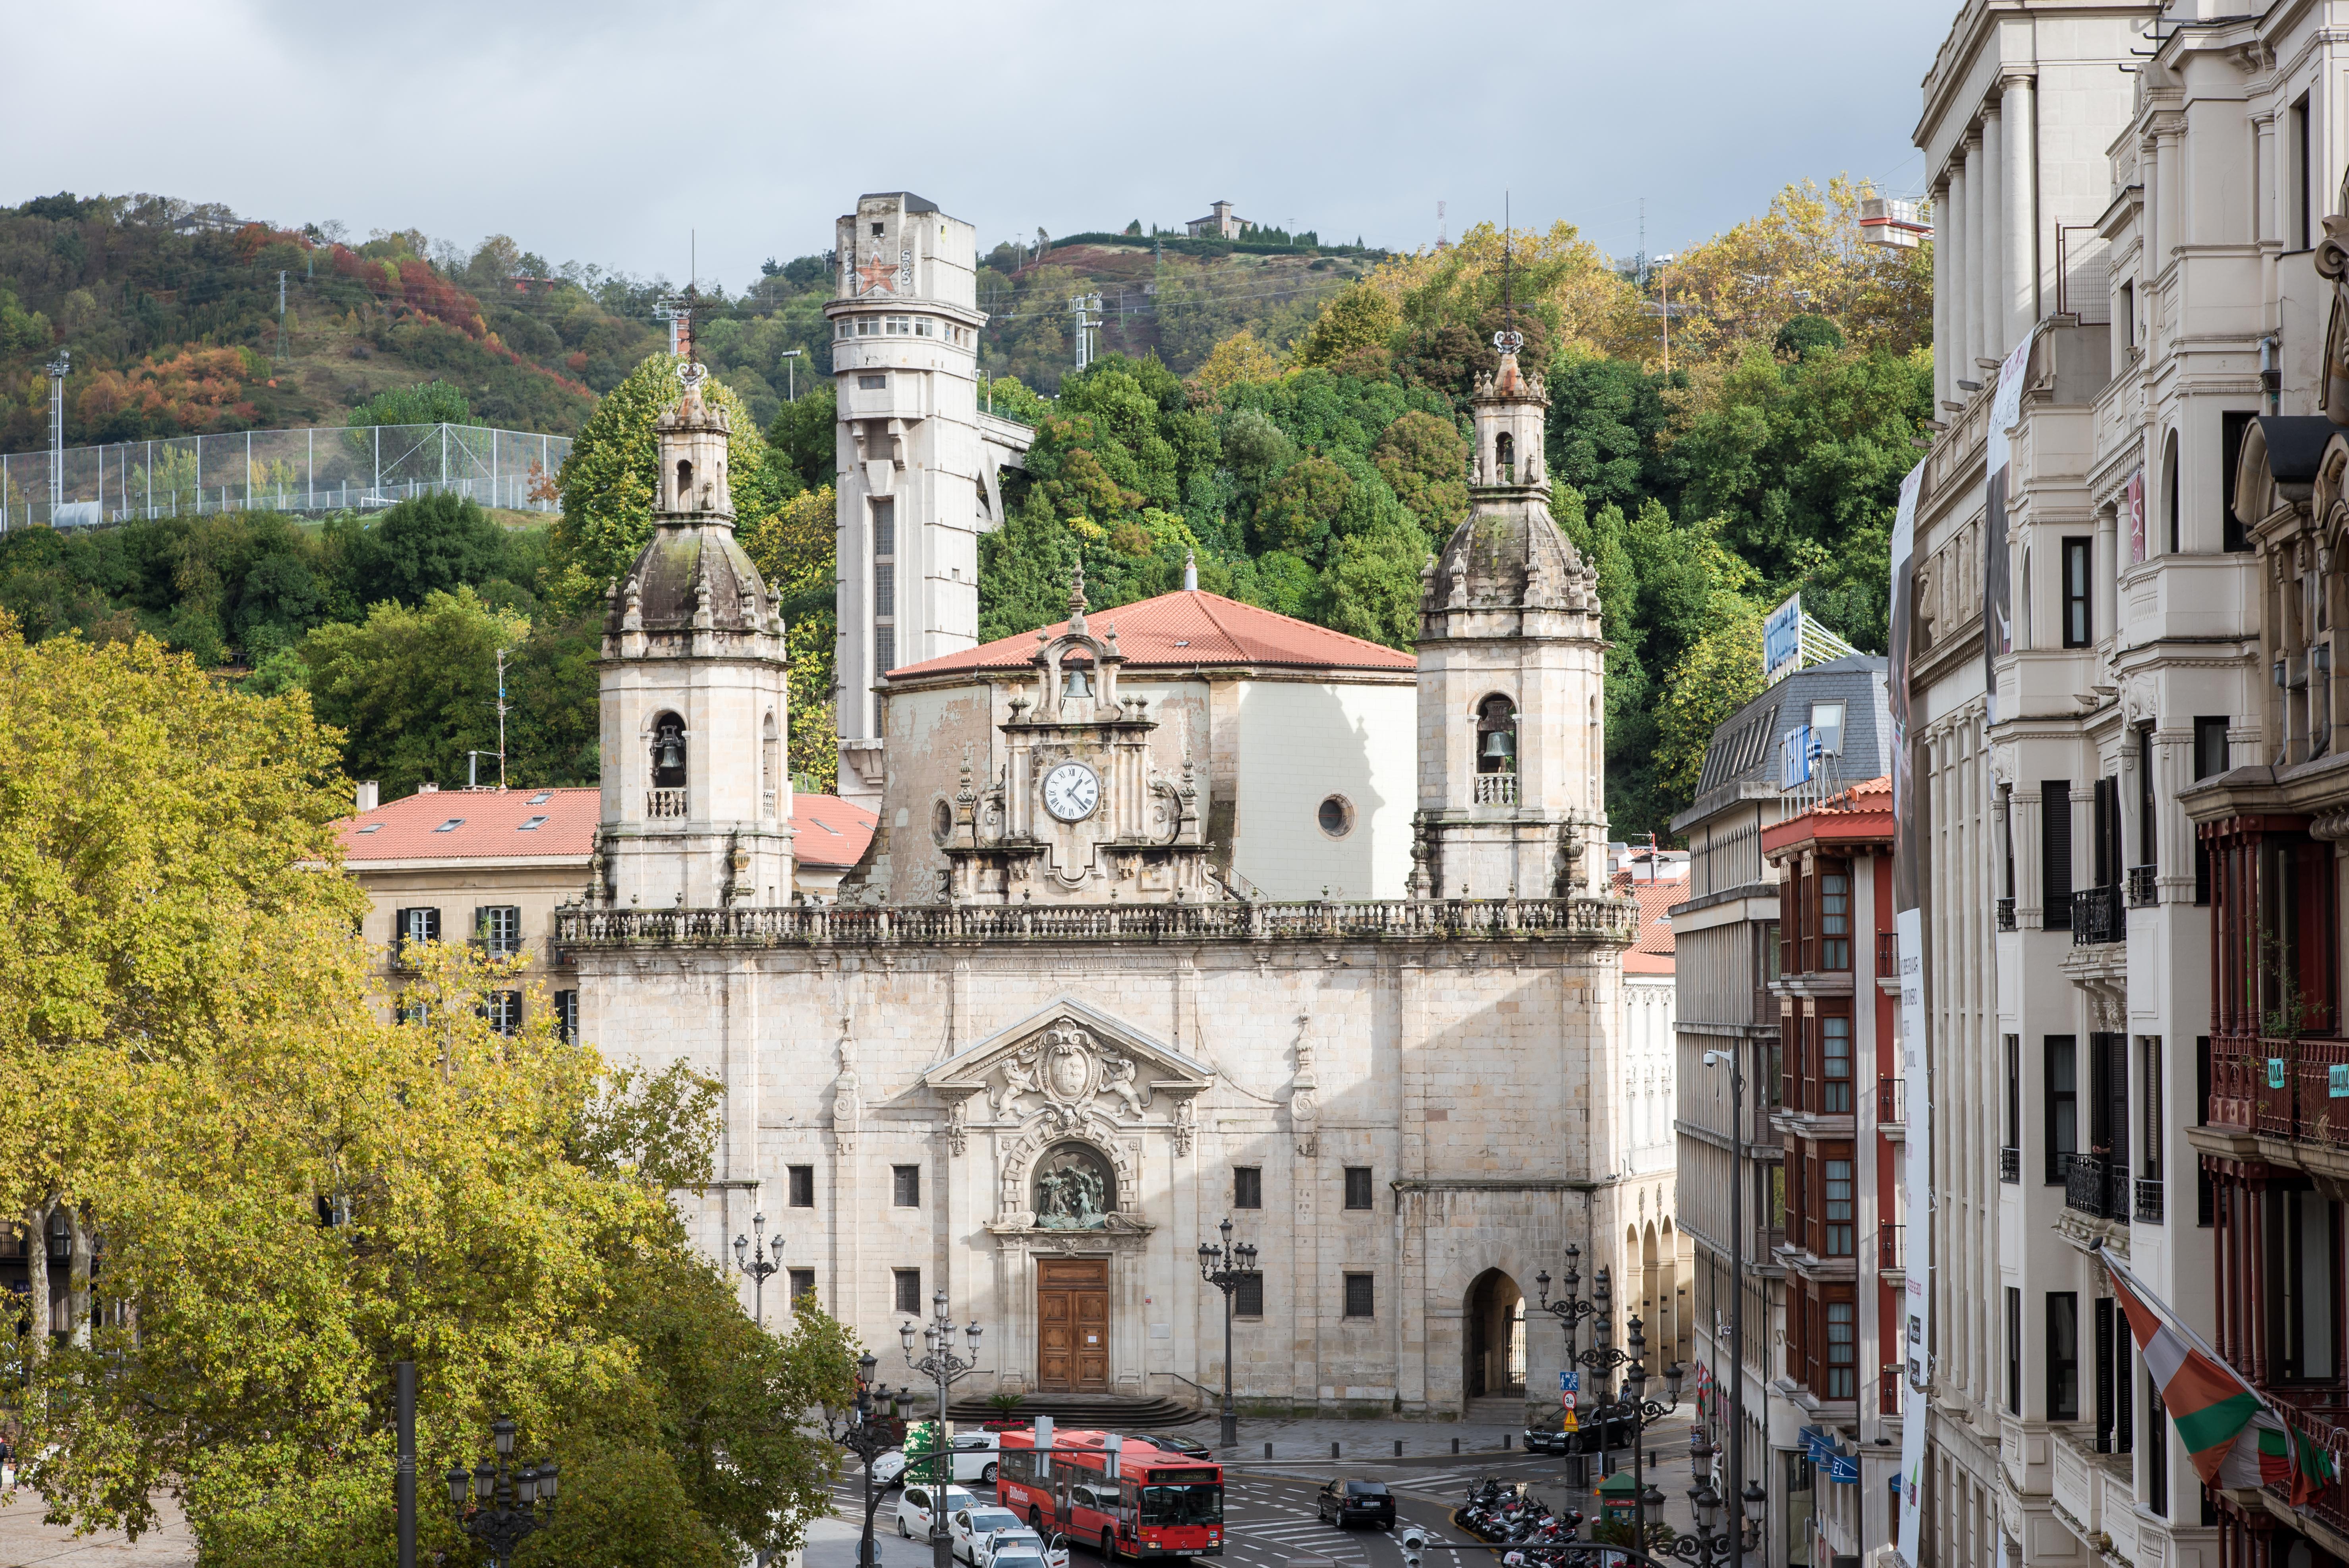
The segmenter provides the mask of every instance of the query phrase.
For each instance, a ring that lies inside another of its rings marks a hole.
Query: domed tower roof
[[[1422,610],[1432,616],[1454,609],[1535,607],[1583,610],[1598,608],[1596,573],[1556,525],[1548,508],[1550,488],[1543,465],[1543,424],[1547,397],[1540,376],[1521,371],[1515,351],[1516,333],[1495,335],[1502,353],[1495,373],[1480,377],[1470,400],[1475,443],[1472,462],[1470,514],[1423,572]]]
[[[736,539],[727,465],[728,414],[700,396],[706,373],[698,364],[688,364],[682,397],[658,418],[659,490],[653,534],[623,580],[611,585],[605,629],[609,633],[709,630],[764,633],[773,631],[774,604],[760,573]]]

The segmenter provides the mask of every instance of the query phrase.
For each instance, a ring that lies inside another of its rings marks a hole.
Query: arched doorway
[[[1526,1343],[1524,1297],[1512,1277],[1494,1268],[1482,1274],[1471,1284],[1466,1299],[1463,1388],[1467,1398],[1525,1397]]]

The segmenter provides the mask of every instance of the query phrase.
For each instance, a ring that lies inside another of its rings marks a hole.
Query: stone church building
[[[1671,1211],[1671,1173],[1634,1167],[1626,1117],[1622,963],[1638,910],[1608,890],[1597,579],[1550,519],[1540,383],[1507,350],[1475,394],[1472,512],[1426,567],[1416,652],[1400,654],[1192,589],[1095,612],[1076,582],[1063,624],[980,645],[961,535],[984,523],[995,477],[921,468],[924,450],[985,466],[1017,456],[1015,442],[988,443],[949,381],[974,377],[967,229],[904,194],[865,198],[843,222],[840,296],[842,624],[873,676],[840,705],[878,827],[833,903],[794,900],[782,633],[774,598],[734,540],[722,413],[701,399],[698,366],[663,428],[656,535],[608,605],[602,669],[602,819],[583,901],[555,913],[554,943],[576,969],[578,1028],[612,1059],[692,1062],[727,1088],[718,1185],[679,1199],[696,1237],[717,1256],[762,1212],[789,1276],[879,1348],[938,1291],[985,1332],[978,1373],[957,1389],[1210,1400],[1223,1379],[1223,1296],[1202,1281],[1195,1251],[1228,1218],[1265,1272],[1236,1302],[1235,1383],[1252,1403],[1455,1415],[1476,1398],[1550,1399],[1561,1336],[1520,1300],[1571,1244],[1614,1273],[1618,1317],[1642,1311],[1658,1368],[1682,1337],[1674,1290],[1626,1254],[1625,1236]],[[923,641],[872,635],[876,605],[938,623]],[[936,592],[894,575],[903,562],[944,562]],[[928,408],[960,421],[950,441],[921,428]],[[952,493],[934,512],[897,503]]]

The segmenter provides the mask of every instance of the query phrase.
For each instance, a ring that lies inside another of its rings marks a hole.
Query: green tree
[[[420,604],[429,593],[485,583],[506,573],[509,552],[508,531],[471,498],[440,492],[398,502],[378,514],[365,532],[351,562],[353,598],[364,605],[389,600],[409,605]]]
[[[1419,409],[1400,416],[1380,437],[1372,451],[1372,460],[1404,507],[1412,512],[1429,537],[1445,540],[1467,514],[1466,469],[1469,443],[1453,422]]]
[[[353,407],[345,422],[349,426],[447,424],[479,425],[484,422],[475,418],[463,389],[438,379],[410,387],[390,388],[377,394]]]
[[[298,649],[318,717],[345,734],[343,762],[351,777],[378,780],[387,798],[405,796],[425,782],[453,786],[466,780],[468,751],[497,751],[496,655],[521,646],[531,629],[526,620],[490,608],[469,585],[429,593],[419,607],[380,602],[360,624],[329,624],[309,633]]]
[[[682,397],[681,360],[664,352],[648,357],[596,405],[556,478],[562,511],[551,537],[551,597],[566,608],[604,597],[608,584],[622,581],[651,534],[653,505],[657,495],[658,443],[657,421]],[[769,468],[768,445],[735,394],[719,383],[705,383],[701,395],[708,405],[725,411],[730,419],[728,477],[739,529],[754,525],[777,511],[782,498]]]
[[[794,401],[784,404],[769,428],[766,438],[771,453],[794,478],[798,489],[813,490],[833,485],[836,479],[836,393],[833,385],[827,379],[812,387]]]

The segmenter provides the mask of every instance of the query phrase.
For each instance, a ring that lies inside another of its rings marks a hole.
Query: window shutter
[[[2043,930],[2070,930],[2073,880],[2071,804],[2068,781],[2047,780],[2042,782]]]
[[[395,910],[391,945],[395,961],[404,957],[408,939],[411,909],[402,907]]]
[[[435,907],[422,909],[424,929],[423,939],[436,942],[441,940],[442,935],[440,909]]]

